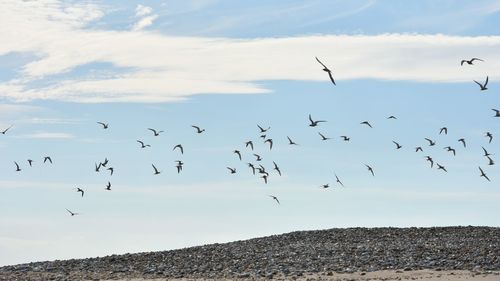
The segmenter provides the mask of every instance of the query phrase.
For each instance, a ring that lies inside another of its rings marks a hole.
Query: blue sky
[[[489,166],[482,154],[482,145],[495,155],[500,149],[496,138],[500,121],[491,109],[500,107],[496,80],[500,79],[500,39],[494,27],[499,25],[500,1],[356,1],[278,1],[247,4],[233,1],[110,1],[99,2],[47,0],[36,2],[5,1],[1,4],[0,35],[5,43],[0,46],[0,129],[14,125],[0,140],[0,214],[0,265],[34,261],[169,249],[215,242],[223,242],[297,230],[361,226],[500,225],[500,193],[497,183],[500,173],[497,165]],[[244,142],[252,139],[270,175],[267,186],[246,167],[246,162],[257,163]],[[271,151],[263,144],[256,124],[272,127],[267,135],[275,141]],[[94,172],[94,164],[107,157],[116,174]],[[334,87],[313,57],[317,56],[331,68],[338,83]],[[431,155],[436,162],[446,166],[448,174],[429,167],[423,155]],[[460,59],[478,56],[486,61],[460,68]],[[489,90],[482,93],[472,80],[482,80],[489,74]],[[308,127],[308,115],[328,121],[315,128]],[[183,173],[176,173],[174,160],[185,162]],[[284,173],[281,178],[271,169],[274,160]],[[492,182],[479,177],[478,165],[486,171]],[[158,137],[153,137],[148,127],[166,130]],[[183,155],[171,149],[180,142],[186,149]],[[195,124],[207,130],[199,136],[190,126]],[[96,121],[110,122],[109,130],[102,130]],[[449,145],[458,151],[455,157],[442,148]],[[428,147],[424,137],[438,141],[436,147]],[[53,165],[41,163],[46,154],[54,159]],[[373,165],[376,177],[372,177],[363,164]],[[493,132],[494,140],[490,145],[483,133]],[[439,135],[439,127],[448,126],[449,135]],[[138,138],[153,147],[140,150]],[[335,173],[344,181],[344,189],[335,183]],[[373,126],[372,130],[358,124],[367,119]],[[299,146],[288,146],[286,136],[290,136]],[[318,131],[333,139],[322,143]],[[280,206],[267,196],[271,194],[280,197]],[[163,172],[154,177],[151,163]],[[351,136],[350,143],[341,142],[340,135]],[[231,176],[226,167],[236,167],[237,173]],[[465,149],[457,140],[463,137],[468,142]],[[22,172],[15,172],[14,160],[21,165]],[[112,192],[104,190],[106,182],[112,182]],[[423,146],[424,153],[414,153],[415,146]],[[86,189],[82,199],[75,187]],[[67,208],[82,215],[70,217]],[[232,151],[241,150],[243,162]],[[396,151],[392,140],[404,146]],[[27,165],[28,158],[35,160],[33,167]],[[386,120],[389,115],[396,115],[398,120]],[[318,188],[329,182],[330,189]]]

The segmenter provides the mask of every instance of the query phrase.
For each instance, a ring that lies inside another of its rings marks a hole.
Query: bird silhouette
[[[165,132],[161,130],[159,131],[152,128],[148,128],[148,130],[152,131],[154,136],[158,136],[161,134],[159,133]]]
[[[437,143],[436,142],[430,139],[426,138],[424,139],[427,140],[429,142],[429,146],[433,146]]]
[[[75,213],[67,209],[66,208],[67,212],[69,212],[71,216],[80,215],[79,213]]]
[[[239,150],[234,150],[233,153],[237,154],[239,158],[240,162],[242,159],[242,158],[241,154]]]
[[[456,156],[456,152],[455,149],[454,149],[449,146],[443,148],[450,152],[452,152],[454,156]]]
[[[268,181],[267,180],[268,176],[269,175],[265,174],[261,176],[261,179],[262,177],[266,185]]]
[[[77,192],[81,192],[81,197],[85,196],[84,195],[84,190],[80,188],[77,188]]]
[[[160,171],[156,168],[154,164],[152,164],[152,166],[154,170],[154,175],[157,175],[161,173],[161,171]]]
[[[315,57],[318,63],[320,63],[323,67],[323,71],[327,72],[330,79],[333,84],[336,85],[335,81],[332,75],[331,70],[324,65],[317,57]]]
[[[100,166],[106,167],[106,166],[109,162],[109,161],[106,157],[104,161],[100,163],[102,165]]]
[[[489,138],[489,143],[491,143],[493,138],[493,136],[490,132],[486,132],[485,134],[486,135],[484,136]]]
[[[255,166],[251,163],[247,163],[248,167],[250,167],[252,170],[254,176],[255,174],[255,170],[256,170]]]
[[[257,123],[258,128],[260,129],[260,133],[264,133],[266,132],[270,129],[270,125],[267,129],[265,129],[259,125]]]
[[[433,159],[429,156],[425,156],[427,162],[428,160],[430,163],[432,169],[434,164],[434,163]]]
[[[370,166],[366,164],[364,165],[367,167],[368,171],[370,171],[372,175],[373,176],[374,176],[374,172],[371,166]]]
[[[105,190],[111,191],[111,184],[108,180],[108,182],[106,186]]]
[[[227,168],[230,172],[231,174],[235,174],[236,172],[236,168],[227,167]]]
[[[280,203],[279,199],[275,196],[271,195],[268,196],[270,197],[274,200],[279,204],[280,204]]]
[[[199,134],[203,133],[205,130],[206,129],[202,129],[199,127],[194,125],[190,126],[194,128],[198,131],[195,131]]]
[[[176,150],[174,149],[179,148],[181,152],[182,155],[183,153],[183,146],[180,144],[176,144],[178,145],[174,146],[173,150]]]
[[[16,170],[17,172],[21,171],[21,169],[17,162],[14,162],[16,166]]]
[[[101,125],[102,125],[103,129],[108,129],[109,125],[108,123],[98,122],[97,123]]]
[[[328,184],[324,184],[320,186],[320,187],[324,189],[329,188],[329,184],[327,183]]]
[[[468,60],[465,59],[461,60],[461,66],[463,66],[464,62],[465,62],[470,65],[473,65],[473,62],[477,60],[480,61],[484,61],[481,59],[477,58],[473,58],[469,60]]]
[[[488,89],[487,86],[489,78],[488,76],[487,76],[484,84],[482,84],[478,82],[475,80],[473,80],[474,82],[480,86],[480,90],[483,91]]]
[[[245,142],[245,147],[251,146],[250,147],[252,151],[254,150],[254,146],[252,141],[249,141]]]
[[[340,136],[343,140],[344,141],[348,142],[349,140],[350,142],[350,137],[344,136]]]
[[[443,166],[437,163],[436,164],[438,168],[436,169],[440,170],[438,169],[445,171],[443,172],[447,172],[446,168]]]
[[[493,155],[491,154],[483,147],[482,148],[484,152],[484,156],[487,157]]]
[[[263,134],[259,136],[261,137],[259,138],[266,139],[266,134]]]
[[[274,166],[274,170],[276,170],[280,176],[282,175],[280,169],[277,164],[273,161]]]
[[[271,139],[267,139],[263,142],[265,143],[269,143],[269,149],[271,150],[273,146],[273,140]]]
[[[324,120],[320,120],[314,121],[312,118],[310,113],[309,115],[309,119],[310,123],[309,125],[310,127],[314,127],[318,126],[319,123],[324,122],[328,122]]]
[[[480,166],[479,169],[481,174],[480,177],[484,177],[486,180],[490,181],[490,180],[483,170],[482,169]]]
[[[440,129],[439,134],[442,134],[444,131],[445,136],[448,132],[448,131],[447,127],[443,127],[441,128]]]
[[[321,137],[322,141],[325,141],[330,139],[332,138],[326,137],[321,133],[319,131],[318,133]]]
[[[48,161],[52,164],[53,163],[51,157],[47,156],[45,156],[44,159],[43,163],[47,163],[45,162]]]
[[[402,147],[398,142],[394,141],[391,141],[396,145],[396,149],[401,149]]]
[[[151,147],[151,145],[147,144],[146,144],[142,141],[141,140],[137,140],[138,143],[141,144],[141,148]]]
[[[261,156],[257,154],[252,154],[256,157],[256,161],[261,161],[262,160]]]
[[[28,161],[30,167],[32,167],[32,164],[34,161],[30,159],[26,160]]]
[[[398,119],[394,116],[392,115],[388,117],[386,118],[388,119]]]
[[[114,168],[112,167],[110,167],[106,169],[110,171],[110,175],[112,176],[114,172]]]
[[[421,151],[422,153],[423,151],[422,147],[419,146],[415,148],[415,152]]]
[[[459,138],[461,139],[457,139],[459,140],[457,141],[462,143],[464,148],[466,148],[466,143],[464,138]]]
[[[95,164],[95,171],[98,172],[99,172],[102,165],[102,163],[97,164],[96,162]]]
[[[490,109],[495,112],[495,115],[492,117],[500,117],[500,110],[494,109]]]
[[[288,142],[289,140],[289,145],[299,145],[293,141],[292,140],[289,136],[287,136]]]
[[[372,126],[368,121],[364,121],[359,124],[370,126],[368,127],[372,128]]]
[[[14,126],[12,125],[2,131],[0,131],[1,134],[5,135],[9,129],[10,129]]]
[[[177,169],[177,173],[180,173],[182,171],[184,163],[180,160],[176,160],[175,162],[177,163],[176,168]]]
[[[489,161],[488,165],[494,165],[495,164],[492,158],[488,156],[485,157],[487,157]]]
[[[343,187],[344,187],[343,183],[342,183],[339,178],[335,173],[336,181],[338,183]]]

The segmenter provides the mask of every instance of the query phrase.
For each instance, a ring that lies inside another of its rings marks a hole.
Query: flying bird
[[[491,110],[495,112],[495,115],[492,117],[500,117],[500,110],[494,109]]]
[[[77,192],[81,192],[81,197],[85,196],[84,195],[84,190],[80,188],[77,188]]]
[[[480,90],[483,91],[488,89],[487,86],[489,78],[488,76],[487,76],[484,84],[482,84],[478,82],[475,80],[473,80],[474,82],[480,86]]]
[[[438,167],[438,171],[440,169],[444,171],[445,172],[447,172],[446,168],[443,166],[437,163],[436,164]]]
[[[259,136],[261,137],[259,138],[266,139],[266,134],[263,134]]]
[[[473,58],[469,60],[464,59],[462,60],[461,61],[461,66],[463,66],[464,62],[465,62],[470,65],[473,65],[473,63],[475,60],[482,61],[484,60],[477,58]]]
[[[101,122],[97,122],[98,124],[102,125],[103,129],[108,129],[109,125],[109,124]]]
[[[480,177],[483,177],[489,181],[490,181],[490,180],[483,170],[482,169],[480,166],[479,169],[481,174]]]
[[[79,215],[79,213],[75,213],[67,209],[66,208],[67,212],[69,212],[71,216]]]
[[[370,166],[366,164],[365,165],[370,172],[371,172],[372,176],[374,176],[374,172],[371,166]]]
[[[258,128],[260,129],[260,133],[264,133],[266,132],[270,129],[270,125],[267,129],[265,129],[259,125],[257,123]]]
[[[105,190],[111,191],[111,184],[108,180],[108,182],[106,186]]]
[[[429,142],[429,146],[433,146],[437,143],[436,142],[430,139],[426,138],[424,139],[427,140]]]
[[[386,118],[388,119],[398,119],[394,116],[392,115],[388,117]]]
[[[440,129],[439,134],[442,134],[444,131],[445,136],[446,135],[448,131],[447,127],[443,127],[441,128]]]
[[[449,146],[443,148],[450,152],[452,152],[454,156],[456,156],[456,152],[455,149],[454,149]]]
[[[95,164],[95,171],[98,172],[99,172],[102,165],[102,163],[97,164],[96,162]]]
[[[281,177],[281,173],[280,169],[277,164],[273,161],[274,166],[274,170],[276,170]]]
[[[106,167],[107,163],[108,164],[109,161],[106,157],[104,161],[104,162],[99,163],[104,167]]]
[[[344,187],[343,183],[342,183],[339,178],[335,173],[336,181],[338,183],[343,187]]]
[[[44,159],[43,163],[44,162],[45,164],[47,160],[48,161],[52,164],[53,163],[51,157],[47,156],[45,156]]]
[[[320,63],[323,67],[323,71],[327,72],[330,79],[333,84],[336,85],[336,84],[333,77],[331,73],[331,70],[324,65],[317,57],[315,57],[318,63]]]
[[[1,134],[5,135],[9,129],[10,129],[14,126],[12,125],[10,126],[4,130],[2,131],[0,131]]]
[[[429,161],[431,165],[431,168],[433,168],[434,161],[433,160],[430,156],[425,156],[427,162],[428,161]]]
[[[265,174],[261,176],[261,179],[262,177],[265,183],[266,184],[267,184],[267,180],[268,176],[269,175]]]
[[[229,169],[231,174],[235,174],[236,172],[236,168],[227,167],[228,171]]]
[[[491,154],[483,147],[482,148],[484,152],[484,156],[487,157],[493,155]]]
[[[489,161],[488,165],[494,165],[495,164],[493,160],[493,159],[488,156],[485,157],[487,157]]]
[[[254,146],[252,141],[248,141],[246,142],[245,143],[245,147],[246,147],[250,146],[252,151],[254,150]]]
[[[311,114],[309,114],[309,119],[310,123],[309,125],[310,127],[314,127],[318,126],[319,123],[324,122],[328,122],[324,120],[320,120],[314,121],[313,120],[311,116]]]
[[[16,170],[17,172],[21,171],[20,167],[17,162],[14,162],[16,166]]]
[[[198,134],[200,134],[204,132],[205,130],[206,129],[202,129],[199,127],[194,125],[190,126],[196,129]]]
[[[154,175],[157,175],[161,173],[155,166],[153,163],[152,166],[154,170]]]
[[[415,152],[421,151],[422,153],[423,151],[422,147],[419,146],[415,148]]]
[[[112,176],[114,172],[114,168],[112,167],[110,167],[106,169],[110,171],[110,175]]]
[[[320,186],[320,187],[324,189],[329,188],[329,184],[324,184]]]
[[[147,144],[146,144],[142,141],[141,140],[137,140],[138,143],[141,144],[141,148],[151,147],[151,145]]]
[[[256,170],[254,165],[251,163],[247,163],[248,167],[250,167],[252,170],[254,176],[255,174],[255,170]]]
[[[287,136],[288,142],[289,140],[289,145],[299,145],[293,141],[292,140],[289,136]]]
[[[183,153],[183,148],[181,144],[176,144],[178,145],[174,146],[173,150],[176,150],[174,149],[179,148],[181,152],[182,155]]]
[[[490,132],[486,132],[485,134],[486,135],[484,136],[489,138],[489,143],[491,143],[493,138],[493,136]]]
[[[270,195],[268,196],[270,197],[274,200],[279,204],[280,204],[280,202],[276,196]]]
[[[241,154],[239,150],[234,150],[233,153],[237,154],[239,158],[240,162],[242,159],[242,158]]]
[[[176,168],[178,173],[180,173],[181,170],[182,172],[183,166],[184,163],[182,161],[178,160],[174,161],[177,162]]]
[[[344,136],[339,136],[344,140],[342,141],[347,141],[345,142],[350,141],[350,137]]]
[[[273,146],[273,140],[271,139],[267,139],[263,142],[265,143],[269,143],[270,149],[271,150]]]
[[[364,121],[359,124],[370,126],[368,127],[372,128],[372,126],[368,121]]]
[[[30,159],[27,160],[30,166],[31,168],[32,166],[32,164],[34,161]]]
[[[331,139],[332,138],[326,137],[322,134],[319,132],[318,133],[321,137],[323,142],[324,141]]]
[[[257,154],[252,154],[256,157],[256,161],[261,161],[262,160],[261,156]]]
[[[401,149],[402,147],[398,142],[394,141],[391,141],[396,145],[396,149]]]
[[[161,134],[159,133],[165,132],[161,130],[159,131],[152,128],[148,128],[148,130],[152,131],[154,135],[154,136],[158,136]]]
[[[464,138],[460,138],[459,140],[458,138],[458,142],[461,142],[463,144],[464,148],[466,147],[466,143]]]

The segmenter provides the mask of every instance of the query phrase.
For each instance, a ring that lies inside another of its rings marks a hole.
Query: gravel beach
[[[0,280],[142,280],[146,279],[175,280],[201,279],[208,280],[238,279],[243,280],[268,279],[297,280],[395,280],[412,278],[430,280],[466,280],[500,280],[500,228],[486,227],[437,227],[433,228],[354,228],[296,232],[221,244],[214,244],[168,251],[106,256],[106,257],[32,263],[0,267]]]

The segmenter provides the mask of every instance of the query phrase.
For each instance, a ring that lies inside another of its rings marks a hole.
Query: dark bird
[[[484,136],[489,138],[489,143],[491,143],[493,138],[493,136],[490,132],[486,132],[485,134],[486,135]]]
[[[487,75],[485,83],[483,84],[480,83],[475,80],[473,80],[474,82],[480,86],[480,90],[483,91],[488,89],[487,87],[488,81],[489,79]]]
[[[365,164],[365,165],[370,172],[371,172],[372,176],[374,176],[374,172],[372,168],[373,167],[368,166],[370,165]]]
[[[150,128],[147,129],[151,131],[152,131],[154,135],[155,136],[159,136],[160,134],[161,133],[165,131],[160,130],[162,131],[158,131],[154,129]]]
[[[333,77],[331,73],[331,70],[324,65],[317,57],[315,57],[318,63],[320,63],[323,67],[323,71],[327,72],[330,79],[333,84],[336,85],[336,84]]]
[[[320,120],[314,121],[313,120],[311,116],[311,114],[309,114],[309,119],[310,123],[309,125],[310,127],[314,127],[318,126],[319,123],[324,122],[328,122],[324,120]]]
[[[141,148],[151,147],[151,145],[147,144],[146,144],[142,141],[141,140],[137,140],[137,142],[141,144]]]
[[[114,172],[114,168],[112,167],[110,167],[106,169],[110,171],[110,175],[112,176]]]
[[[441,128],[440,129],[439,134],[442,134],[444,131],[445,136],[446,135],[448,131],[447,127],[443,127]]]
[[[104,162],[99,163],[104,167],[106,167],[106,166],[109,162],[109,161],[106,157],[104,161]]]
[[[102,125],[103,129],[108,129],[109,125],[109,124],[101,122],[97,122],[98,124]]]
[[[426,138],[424,139],[427,140],[429,142],[429,146],[433,146],[437,143],[436,142],[430,139]]]
[[[239,150],[234,150],[233,153],[237,154],[239,158],[240,162],[242,159],[242,158],[241,154]]]
[[[259,138],[266,139],[266,134],[263,134],[259,136],[261,137]]]
[[[235,174],[236,172],[236,168],[227,167],[228,171],[229,169],[231,174]]]
[[[34,161],[30,159],[27,160],[30,166],[31,168],[32,166],[32,164]]]
[[[260,177],[263,178],[265,183],[266,184],[267,184],[267,180],[268,176],[269,175],[265,174]]]
[[[489,153],[488,152],[483,146],[482,148],[484,152],[484,156],[487,157],[493,155]]]
[[[274,166],[274,170],[276,170],[281,177],[281,173],[280,169],[277,164],[273,161]]]
[[[180,173],[181,170],[182,172],[183,166],[184,163],[182,161],[178,160],[174,161],[177,162],[176,168],[178,173]]]
[[[254,176],[255,174],[255,166],[251,163],[247,163],[248,167],[250,167],[252,170]]]
[[[324,141],[331,139],[332,138],[326,137],[322,134],[319,132],[318,133],[321,137],[323,142]]]
[[[102,163],[97,164],[96,162],[95,164],[95,171],[98,172],[99,172],[102,165]]]
[[[386,118],[388,119],[398,119],[394,116],[392,115],[388,117]]]
[[[44,159],[43,163],[44,162],[45,164],[47,160],[48,161],[52,164],[53,163],[51,157],[47,156],[45,156]]]
[[[245,142],[245,147],[251,146],[250,147],[252,151],[254,150],[254,146],[252,141],[249,141]]]
[[[342,183],[339,178],[335,173],[336,181],[338,183],[343,187],[344,187],[343,183]]]
[[[431,168],[433,168],[434,161],[433,160],[430,156],[425,156],[427,162],[428,161],[429,161],[431,165]]]
[[[490,180],[486,174],[484,172],[480,166],[479,169],[481,174],[480,177],[483,177],[489,181],[490,181]]]
[[[372,128],[372,126],[368,121],[364,121],[359,124],[370,126],[368,127]]]
[[[446,168],[443,166],[437,163],[436,164],[438,167],[438,171],[440,169],[444,171],[445,172],[447,172]]]
[[[200,134],[204,132],[205,130],[206,129],[202,129],[199,127],[194,125],[190,126],[196,129],[198,134]]]
[[[9,129],[10,129],[14,126],[12,125],[10,126],[4,130],[2,131],[0,131],[1,134],[5,135]]]
[[[273,140],[271,139],[267,139],[263,142],[265,143],[269,143],[269,145],[270,151],[272,149],[273,145]]]
[[[491,109],[495,112],[495,115],[492,117],[500,117],[500,110],[495,109]]]
[[[329,188],[329,184],[324,184],[320,186],[320,187],[324,189]]]
[[[17,172],[21,171],[20,167],[17,162],[14,162],[16,166],[16,170]]]
[[[288,142],[289,140],[289,145],[299,145],[293,141],[292,140],[289,136],[287,136]]]
[[[157,175],[161,173],[155,166],[153,163],[152,166],[154,170],[154,175]]]
[[[77,192],[81,192],[81,197],[85,196],[84,195],[84,190],[80,188],[77,188]]]
[[[456,156],[456,152],[455,149],[454,149],[449,146],[443,148],[450,152],[452,152],[454,156]]]
[[[176,144],[178,145],[174,146],[173,150],[176,150],[174,149],[179,148],[181,152],[182,155],[183,153],[183,148],[181,144]]]
[[[108,182],[106,186],[105,190],[111,191],[111,184],[108,180]]]
[[[266,167],[264,167],[260,164],[259,163],[259,167],[255,168],[259,171],[260,174],[264,174],[269,175],[266,171],[265,168]]]
[[[423,151],[422,147],[418,146],[420,147],[416,147],[415,150],[415,152],[421,151],[422,153]]]
[[[257,154],[252,154],[256,157],[256,161],[261,161],[262,160],[261,156]]]
[[[279,204],[280,204],[280,202],[276,196],[270,195],[268,196],[270,197],[274,200]]]
[[[482,61],[484,60],[477,58],[473,58],[469,60],[464,59],[462,60],[461,61],[461,66],[463,66],[464,62],[465,62],[470,65],[473,65],[473,63],[475,60]]]
[[[493,159],[488,156],[485,157],[487,157],[489,161],[488,165],[494,165],[495,164],[493,160]]]
[[[340,136],[343,140],[344,141],[350,141],[350,138],[346,136]]]
[[[67,212],[69,212],[71,216],[79,215],[79,213],[75,213],[67,209],[66,208]]]
[[[266,132],[270,129],[270,125],[267,129],[265,129],[259,125],[257,123],[258,128],[260,129],[260,133],[264,133]]]
[[[459,140],[458,138],[458,142],[461,142],[463,144],[464,148],[466,147],[466,143],[464,138],[460,138]]]
[[[402,147],[400,144],[395,141],[391,141],[396,145],[396,149],[401,149]]]

